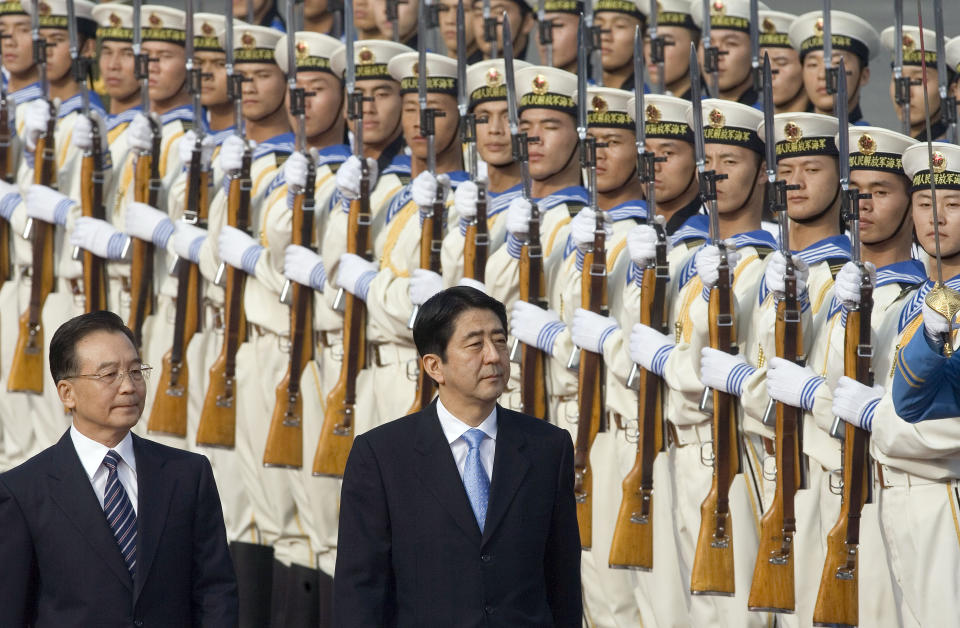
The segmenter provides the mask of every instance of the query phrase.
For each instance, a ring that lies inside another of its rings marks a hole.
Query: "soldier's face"
[[[624,13],[609,11],[603,11],[595,14],[595,25],[602,29],[601,42],[601,61],[604,70],[612,71],[631,64],[633,59],[633,50],[635,30],[637,26],[642,26],[642,21]]]
[[[454,321],[452,334],[446,349],[446,360],[440,360],[438,355],[432,354],[424,357],[424,363],[428,373],[443,387],[443,392],[459,400],[488,403],[496,400],[504,390],[509,377],[510,365],[506,329],[492,310],[471,308],[460,313]]]
[[[356,0],[354,3],[354,23],[357,30],[361,34],[365,32],[377,29],[377,23],[372,8],[373,0]]]
[[[249,21],[247,14],[247,0],[232,0],[233,10],[233,14],[236,19],[241,19],[245,21]],[[254,0],[252,1],[254,15],[259,14],[266,6],[270,0]]]
[[[328,0],[304,0],[304,19],[317,19],[324,15],[328,10]]]
[[[910,198],[908,190],[909,182],[904,176],[885,172],[868,170],[852,170],[850,176],[850,186],[856,188],[863,194],[868,194],[872,197],[859,200],[860,214],[860,230],[862,242],[869,244],[881,242],[895,235],[905,224],[909,229],[912,225],[910,218]]]
[[[952,257],[960,253],[960,191],[954,190],[948,190],[941,187],[937,189],[937,207],[941,253],[944,258]],[[925,189],[912,193],[914,224],[917,238],[924,249],[932,258],[936,252],[936,239],[934,231],[933,206],[929,189]]]
[[[772,76],[773,101],[775,105],[784,104],[796,96],[803,88],[803,75],[798,52],[792,48],[776,47],[761,48],[759,52],[761,61],[766,53],[770,56],[771,70],[776,71]]]
[[[658,202],[667,202],[675,199],[684,193],[690,186],[694,178],[695,162],[693,146],[687,142],[675,139],[651,139],[647,138],[647,147],[659,158],[665,158],[662,162],[658,161],[655,165],[655,179],[654,184]]]
[[[5,15],[0,18],[0,34],[3,38],[2,43],[3,67],[12,73],[17,74],[29,71],[33,65],[33,52],[30,17],[24,15]]]
[[[183,88],[186,77],[186,60],[184,47],[172,43],[151,41],[143,43],[142,50],[150,57],[149,70],[149,94],[152,101],[160,101],[168,99],[174,96]]]
[[[729,29],[711,29],[711,44],[721,50],[718,65],[718,83],[720,90],[730,90],[745,82],[750,75],[750,46],[749,35],[743,32]],[[704,68],[703,59],[703,49],[701,45],[698,49],[698,57],[701,69]],[[709,84],[710,77],[704,74]]]
[[[444,116],[435,118],[435,146],[438,153],[451,145],[458,130],[459,118],[455,97],[445,94],[436,94],[430,93],[427,99],[427,108],[442,111]],[[413,155],[419,159],[426,160],[428,156],[428,143],[426,138],[420,135],[420,110],[417,93],[410,93],[403,96],[403,106],[402,119],[404,135]]]
[[[263,63],[245,63],[237,66],[237,72],[243,76],[245,80],[242,84],[242,111],[244,118],[255,121],[262,119],[276,111],[283,103],[287,93],[285,79],[281,70],[275,64]]]
[[[742,209],[750,198],[762,198],[760,190],[762,171],[759,166],[762,160],[756,152],[743,147],[717,143],[706,143],[705,148],[705,167],[728,177],[717,182],[717,206],[720,213],[734,212]]]
[[[113,98],[124,99],[131,97],[139,88],[139,83],[135,76],[135,61],[132,44],[124,42],[110,41],[103,41],[99,61],[100,71],[108,94]]]
[[[787,204],[788,216],[795,220],[809,219],[818,216],[831,206],[831,200],[839,198],[837,194],[839,179],[836,158],[831,156],[811,155],[778,160],[778,178],[786,180],[787,185],[798,185],[798,189],[787,191]]]
[[[477,150],[483,160],[494,166],[507,166],[513,162],[512,146],[509,128],[509,115],[506,101],[489,101],[477,105],[474,110],[477,121]]]
[[[445,45],[450,55],[456,58],[457,46],[457,42],[456,38],[457,30],[457,20],[456,15],[458,3],[456,0],[438,0],[442,8],[439,13],[439,29]],[[475,36],[473,25],[473,12],[467,7],[465,7],[464,16],[464,25],[465,43],[468,49],[473,44]]]
[[[57,80],[63,78],[71,69],[72,61],[69,46],[69,35],[67,30],[50,28],[52,29],[40,29],[40,34],[47,44],[47,75],[50,80]]]
[[[401,100],[398,82],[389,80],[362,80],[356,82],[356,88],[364,95],[363,112],[363,140],[365,144],[375,145],[384,143],[393,136],[400,123],[401,109]],[[349,126],[353,131],[353,123],[349,122]]]
[[[553,53],[553,67],[563,68],[577,63],[577,42],[579,23],[579,16],[568,13],[558,12],[554,13],[546,12],[545,19],[552,23]],[[546,64],[546,48],[539,41],[539,36],[535,36],[540,59]],[[482,38],[482,29],[478,31],[477,38]],[[482,28],[482,18],[479,22]]]
[[[922,82],[923,75],[922,66],[907,65],[903,67],[902,75],[917,83],[910,86],[910,121],[911,125],[923,124],[925,120],[924,105],[924,90]],[[938,75],[936,65],[927,66],[927,94],[929,101],[929,110],[933,116],[940,108],[940,100],[938,88]],[[901,107],[895,102],[895,82],[891,75],[889,94],[898,118],[902,119]]]
[[[406,40],[415,30],[417,26],[417,2],[410,0],[398,4],[397,11],[398,32],[401,41]],[[392,22],[388,21],[386,13],[386,0],[371,0],[371,6],[376,25],[384,38],[388,39],[392,37]]]
[[[313,137],[328,130],[343,113],[343,85],[338,79],[328,72],[297,72],[296,77],[297,86],[304,88],[308,94],[312,94],[305,99],[305,113],[306,133],[307,137]]]
[[[658,38],[662,39],[665,45],[664,54],[665,85],[669,85],[685,78],[689,73],[689,53],[690,45],[693,40],[693,33],[689,29],[675,26],[658,26],[657,31]],[[647,71],[650,83],[655,84],[658,79],[659,71],[657,67],[651,60],[651,49],[649,36],[644,41],[644,57],[647,62]]]
[[[529,169],[532,178],[539,181],[547,179],[563,170],[574,156],[577,150],[578,138],[573,117],[565,113],[547,109],[534,108],[523,111],[520,115],[519,130],[526,133],[531,140],[528,145]]]
[[[590,128],[587,134],[597,139],[598,144],[596,169],[597,177],[597,190],[602,193],[614,191],[620,188],[631,180],[636,174],[636,148],[634,132],[628,129],[608,128]]]
[[[505,11],[510,22],[514,46],[527,33],[531,30],[534,24],[534,19],[532,13],[528,11],[525,15],[521,13],[520,7],[514,2],[510,0],[490,0],[490,16],[498,19],[497,34],[497,43],[498,57],[502,56],[503,47],[502,28],[502,16]],[[489,58],[491,46],[483,36],[483,14],[481,2],[475,2],[472,7],[474,15],[473,20],[475,32],[475,39],[480,50]],[[524,51],[514,49],[516,58],[522,57]]]
[[[227,103],[227,81],[225,64],[226,60],[226,53],[210,51],[199,51],[195,53],[202,74],[201,87],[201,103],[205,106],[213,106]]]
[[[819,112],[833,112],[833,96],[827,93],[826,89],[823,50],[810,51],[804,58],[803,65],[803,83],[808,97]],[[848,105],[858,101],[860,87],[868,83],[870,74],[869,68],[861,68],[861,63],[858,57],[851,52],[838,50],[833,53],[833,66],[837,67],[841,58],[843,58],[847,76]]]

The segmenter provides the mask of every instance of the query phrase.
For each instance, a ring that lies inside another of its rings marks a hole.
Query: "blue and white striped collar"
[[[762,229],[737,234],[728,239],[733,240],[737,249],[748,247],[762,247],[776,249],[777,245],[776,239],[768,232]],[[680,270],[677,277],[678,286],[683,287],[693,276],[697,274],[695,262],[696,258],[706,245],[706,241],[693,255],[689,256]]]
[[[522,185],[518,184],[498,193],[488,192],[487,213],[487,217],[489,218],[500,213],[509,207],[510,203],[516,198],[522,195]]]
[[[342,163],[351,156],[352,152],[349,146],[345,144],[336,144],[322,148],[317,151],[317,158],[316,165],[319,166],[333,164],[338,164]]]
[[[671,243],[674,247],[683,242],[690,240],[705,240],[709,238],[709,217],[704,214],[697,214],[692,216],[679,228],[675,231],[671,237]]]
[[[623,202],[607,211],[607,215],[612,222],[617,222],[630,219],[641,220],[646,220],[647,216],[647,206],[644,200],[634,199]]]
[[[386,223],[391,222],[394,217],[412,200],[412,180],[393,196],[388,205],[386,217]],[[450,180],[452,189],[455,189],[460,183],[469,179],[469,174],[461,170],[446,173]]]
[[[794,251],[793,254],[810,266],[814,265],[829,259],[838,259],[851,260],[850,245],[849,238],[845,235],[836,235],[821,240],[800,251]],[[758,293],[758,301],[762,304],[769,292],[764,277],[761,281]]]
[[[274,153],[289,154],[293,152],[295,148],[294,142],[295,138],[294,133],[288,132],[273,137],[258,144],[252,155],[252,159],[255,160],[261,157]]]
[[[192,105],[182,105],[160,115],[160,121],[162,126],[174,121],[187,121],[192,123],[194,119]]]
[[[898,326],[898,333],[903,331],[910,322],[921,314],[924,301],[926,296],[934,285],[934,281],[928,278],[914,294],[910,300],[906,303],[901,311]],[[960,291],[960,274],[943,282],[950,288]]]
[[[235,127],[231,126],[224,129],[209,132],[209,135],[214,143],[215,146],[220,146],[224,142],[226,138],[233,134]]]
[[[35,82],[13,92],[8,93],[8,97],[14,104],[18,105],[42,97],[43,93],[41,86],[39,82]]]
[[[398,153],[394,157],[389,166],[380,173],[381,175],[390,174],[395,174],[403,176],[409,176],[411,173],[411,156],[402,153]]]
[[[122,124],[130,123],[137,114],[141,112],[142,108],[138,105],[123,111],[117,114],[107,114],[105,119],[107,130],[111,130]]]
[[[917,286],[926,280],[927,276],[925,267],[919,260],[911,259],[887,265],[877,269],[875,286],[880,287],[895,283]],[[842,309],[844,303],[834,296],[832,300],[827,319],[831,318]]]
[[[581,204],[585,205],[588,201],[587,191],[582,186],[570,186],[540,199],[534,199],[537,204],[540,211],[547,211],[562,204]]]
[[[71,113],[82,110],[82,101],[81,94],[77,93],[60,104],[58,111],[58,119],[62,119]],[[98,113],[102,118],[106,117],[106,113],[99,96],[96,92],[89,91],[89,101],[91,111]]]

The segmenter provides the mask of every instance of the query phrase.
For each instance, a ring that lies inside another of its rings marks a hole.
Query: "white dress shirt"
[[[459,472],[462,478],[469,446],[466,440],[462,437],[471,427],[449,412],[438,398],[437,403],[437,412],[441,427],[449,444]],[[496,406],[488,416],[477,428],[487,434],[479,447],[480,459],[488,478],[492,478],[492,474],[495,454],[497,430],[497,417]]]
[[[104,445],[89,438],[78,431],[75,426],[71,426],[70,435],[79,458],[102,508],[104,504],[106,485],[109,469],[103,465],[103,461],[109,449]],[[136,464],[131,436],[129,432],[118,445],[112,449],[120,456],[121,460],[117,467],[119,481],[125,490],[135,512],[138,510],[138,491]]]

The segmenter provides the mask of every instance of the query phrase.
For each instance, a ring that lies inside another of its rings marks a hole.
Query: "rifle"
[[[714,460],[711,488],[701,505],[701,523],[691,577],[691,594],[733,595],[735,591],[735,573],[732,531],[732,518],[729,508],[729,490],[735,475],[740,472],[739,434],[734,396],[718,390],[712,390],[712,432]],[[701,193],[710,210],[710,238],[719,251],[718,280],[710,292],[708,309],[710,346],[731,354],[738,354],[733,292],[726,246],[719,233],[715,182],[720,176],[703,174],[701,186]],[[703,134],[702,111],[698,85],[693,86],[695,135],[699,156]],[[769,57],[765,56],[763,69],[765,82],[770,75]],[[772,111],[772,100],[765,101],[765,107]],[[772,89],[764,86],[764,93],[772,95]],[[768,155],[776,149],[772,144],[767,150]]]
[[[16,177],[13,169],[14,161],[12,134],[10,123],[10,104],[6,87],[0,80],[0,176],[5,182],[13,184]],[[11,268],[10,233],[10,223],[5,220],[0,220],[0,288],[10,278]],[[2,54],[2,38],[0,38],[0,54]]]
[[[149,83],[149,55],[142,52],[142,34],[140,29],[141,11],[141,0],[134,0],[133,49],[135,57],[135,76],[141,83],[141,101],[144,112],[150,122],[152,133],[152,145],[150,151],[136,155],[134,186],[134,200],[154,207],[158,205],[159,192],[162,184],[159,173],[160,148],[162,136],[157,120],[150,115]],[[128,327],[133,331],[137,348],[142,347],[142,330],[145,319],[154,309],[153,298],[153,266],[154,260],[153,243],[132,237],[132,254],[130,268],[130,288],[131,300]]]
[[[487,221],[487,190],[486,181],[478,177],[477,172],[478,157],[476,142],[477,138],[476,131],[477,120],[475,114],[469,111],[469,97],[467,93],[465,27],[463,1],[459,0],[457,10],[458,84],[458,109],[460,116],[461,143],[466,146],[468,172],[471,180],[476,183],[478,195],[476,216],[467,227],[464,246],[464,276],[482,282],[484,281],[486,264],[489,252],[489,229]]]
[[[197,445],[233,448],[235,443],[236,411],[236,357],[239,346],[247,333],[243,304],[244,289],[246,274],[242,270],[221,264],[217,279],[225,278],[224,337],[220,352],[209,370],[209,382],[198,427]],[[249,230],[251,189],[250,170],[252,156],[247,148],[241,162],[241,170],[229,176],[227,224],[245,231]],[[234,48],[232,3],[227,3],[225,29],[226,68],[228,97],[234,104],[234,135],[244,138],[244,126],[242,112],[242,85],[244,78],[234,71]]]
[[[8,382],[8,391],[42,394],[44,378],[43,360],[44,334],[42,322],[42,311],[46,298],[55,289],[54,264],[54,224],[35,220],[30,219],[24,237],[32,239],[32,271],[29,304],[27,310],[20,316],[18,337]],[[55,133],[57,112],[50,98],[46,64],[46,40],[39,34],[38,1],[34,0],[31,16],[34,60],[37,65],[44,99],[47,103],[50,111],[46,131],[38,139],[35,149],[34,183],[56,188],[56,162]]]
[[[863,506],[870,498],[869,432],[836,418],[831,433],[842,441],[842,496],[840,516],[827,535],[827,551],[813,617],[815,625],[858,625],[858,552],[860,519]],[[873,304],[873,288],[870,275],[861,261],[859,200],[868,195],[860,195],[856,188],[849,188],[849,135],[846,131],[846,120],[842,118],[838,141],[843,210],[851,232],[853,262],[858,266],[861,275],[860,302],[852,305],[847,314],[844,341],[844,374],[868,386],[873,386],[871,328],[871,319]],[[845,95],[845,84],[838,93],[838,100]],[[840,61],[840,72],[844,72],[844,62]]]
[[[653,566],[653,464],[658,453],[664,450],[662,400],[663,382],[658,374],[638,368],[630,379],[638,383],[638,430],[637,453],[633,467],[622,482],[622,496],[608,562],[611,568],[651,570]],[[666,235],[662,221],[655,220],[655,163],[659,160],[646,144],[646,121],[643,88],[637,90],[634,106],[639,180],[646,186],[647,212],[647,224],[656,230],[658,238],[655,261],[642,270],[640,318],[641,323],[667,334],[667,305],[666,292],[669,279],[669,268],[666,257]],[[643,85],[645,68],[641,34],[637,26],[634,39],[634,72],[639,85]]]
[[[348,455],[352,446],[355,424],[357,375],[366,366],[366,309],[364,301],[345,291],[344,299],[343,358],[338,380],[327,396],[323,425],[314,457],[312,473],[316,475],[342,477]],[[346,30],[346,70],[347,114],[354,127],[354,154],[361,162],[360,195],[351,202],[348,216],[347,251],[361,256],[369,261],[373,259],[370,226],[372,220],[370,204],[370,173],[363,151],[363,93],[356,89],[356,72],[354,46],[356,35],[353,23],[353,0],[345,0]]]
[[[832,21],[831,0],[823,0],[822,22],[823,56],[824,61],[825,83],[825,88],[827,93],[835,96],[839,87],[840,77],[838,68],[834,67],[832,57],[833,53],[832,40]],[[838,117],[838,106],[847,107],[847,102],[840,103],[838,98],[834,97],[834,116]],[[902,46],[902,40],[898,43]]]
[[[540,139],[528,137],[526,132],[520,132],[514,66],[514,56],[508,15],[503,14],[504,68],[513,159],[520,164],[522,191],[523,198],[531,204],[531,213],[526,240],[523,244],[519,264],[519,279],[520,299],[546,309],[545,288],[546,284],[543,263],[543,253],[540,238],[540,215],[538,205],[532,197],[532,187],[528,159],[528,143]],[[525,414],[547,419],[546,380],[546,354],[537,348],[515,341],[511,351],[511,360],[519,357],[521,376],[521,407]]]
[[[181,437],[186,437],[189,371],[186,359],[187,348],[193,336],[202,327],[202,305],[199,266],[184,259],[176,259],[171,272],[178,280],[175,310],[174,334],[172,347],[163,357],[160,378],[147,426],[149,432],[170,434]],[[194,54],[194,7],[193,0],[186,0],[186,23],[185,34],[187,86],[193,102],[193,129],[196,137],[192,150],[188,173],[184,214],[182,220],[186,223],[205,227],[207,210],[208,171],[202,167],[202,143],[204,136],[200,98],[202,73]]]
[[[303,456],[303,406],[300,385],[301,376],[309,361],[313,359],[314,335],[312,309],[313,291],[307,286],[291,282],[290,333],[291,340],[290,355],[285,375],[274,391],[276,398],[263,457],[264,467],[301,468]],[[297,120],[296,149],[306,157],[308,165],[305,186],[301,189],[294,188],[294,200],[292,214],[292,244],[310,247],[313,239],[315,205],[314,188],[316,171],[314,161],[306,149],[305,99],[307,94],[304,88],[297,87],[296,80],[295,31],[297,1],[287,3],[287,23],[290,29],[286,36],[290,114]]]

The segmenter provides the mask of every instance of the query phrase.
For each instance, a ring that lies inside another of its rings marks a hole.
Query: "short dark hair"
[[[77,362],[76,347],[81,340],[92,333],[102,331],[124,334],[136,348],[136,341],[133,333],[116,313],[110,311],[102,310],[83,314],[70,319],[59,327],[54,334],[50,344],[49,355],[49,366],[51,374],[55,383],[75,375],[79,366]]]
[[[503,303],[475,288],[463,286],[455,286],[438,293],[426,301],[420,308],[414,324],[413,334],[418,353],[421,357],[430,354],[439,355],[442,361],[446,362],[446,350],[453,333],[455,320],[464,311],[470,309],[484,309],[492,311],[498,318],[506,332],[507,328],[506,310]]]

